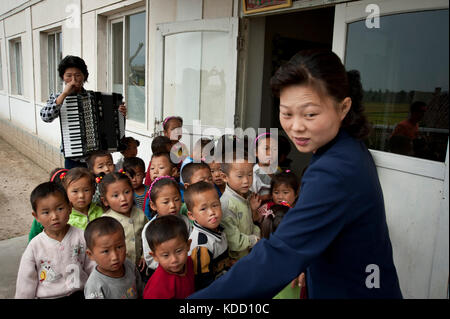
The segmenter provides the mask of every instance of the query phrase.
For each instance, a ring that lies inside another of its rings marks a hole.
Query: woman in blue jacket
[[[299,198],[294,208],[290,209],[274,234],[268,239],[261,239],[249,255],[239,261],[223,276],[206,288],[196,293],[189,298],[271,298],[302,272],[306,271],[308,298],[402,298],[392,254],[392,249],[386,220],[383,196],[374,162],[362,140],[369,132],[367,120],[363,113],[361,83],[358,71],[346,72],[345,68],[337,55],[330,51],[316,50],[300,52],[278,70],[271,80],[273,94],[280,98],[280,124],[300,152],[313,152],[312,159],[302,179]]]

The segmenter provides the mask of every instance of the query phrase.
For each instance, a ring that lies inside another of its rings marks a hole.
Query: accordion
[[[118,110],[119,105],[122,104],[122,95],[117,93],[106,93],[90,91],[86,91],[75,95],[70,95],[66,97],[60,110],[60,122],[63,151],[65,158],[83,157],[89,155],[89,153],[98,150],[117,151],[121,139],[125,134],[125,118]]]

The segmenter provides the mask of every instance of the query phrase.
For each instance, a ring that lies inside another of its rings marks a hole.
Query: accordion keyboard
[[[62,132],[63,137],[63,146],[66,157],[74,157],[83,155],[83,146],[79,112],[77,96],[67,96],[65,100],[65,107],[62,107],[60,111],[60,120],[62,124],[67,129]]]

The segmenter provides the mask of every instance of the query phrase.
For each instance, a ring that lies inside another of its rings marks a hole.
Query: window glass
[[[119,93],[123,93],[123,23],[122,22],[118,23],[114,23],[112,26],[112,88],[113,92]]]
[[[1,48],[2,46],[0,41],[0,43],[0,90],[3,90],[3,77],[2,60]]]
[[[367,141],[368,148],[438,161],[445,161],[449,133],[448,102],[449,80],[449,31],[448,9],[398,14],[380,17],[380,28],[367,28],[364,20],[348,24],[345,64],[348,70],[355,69],[360,71],[364,93],[364,103],[366,112],[373,129]]]
[[[63,89],[63,82],[58,73],[58,66],[62,58],[62,32],[55,32],[57,33],[48,34],[48,51],[47,49],[48,57],[48,86],[49,94],[55,92],[61,92]]]
[[[11,60],[11,90],[12,94],[23,95],[22,65],[22,51],[21,44],[20,40],[11,40],[10,44]]]
[[[135,14],[127,17],[127,54],[126,72],[127,96],[128,118],[138,122],[145,123],[145,41],[145,12]]]

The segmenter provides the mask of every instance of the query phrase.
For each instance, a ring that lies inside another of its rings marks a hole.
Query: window
[[[22,66],[22,49],[21,42],[20,38],[18,39],[10,40],[9,45],[10,43],[10,49],[11,81],[11,94],[23,95],[23,89]]]
[[[110,35],[111,66],[110,89],[114,92],[124,94],[128,110],[127,119],[144,124],[145,120],[145,73],[146,65],[145,61],[146,39],[145,33],[146,28],[145,19],[146,15],[144,11],[139,13],[131,14],[111,21]]]
[[[449,132],[449,104],[448,100],[449,88],[449,50],[448,9],[444,9],[389,15],[380,17],[380,28],[367,28],[364,20],[348,24],[345,64],[347,69],[356,69],[360,71],[364,92],[364,103],[367,115],[372,125],[373,130],[367,141],[369,148],[442,162],[445,161]],[[413,26],[415,32],[410,32]]]
[[[63,91],[63,82],[59,76],[58,71],[58,66],[62,58],[62,32],[55,32],[53,33],[49,33],[47,38],[48,40],[47,52],[48,54],[48,93],[59,92]]]
[[[3,75],[2,60],[1,47],[2,49],[2,44],[0,41],[0,91],[3,90]]]

